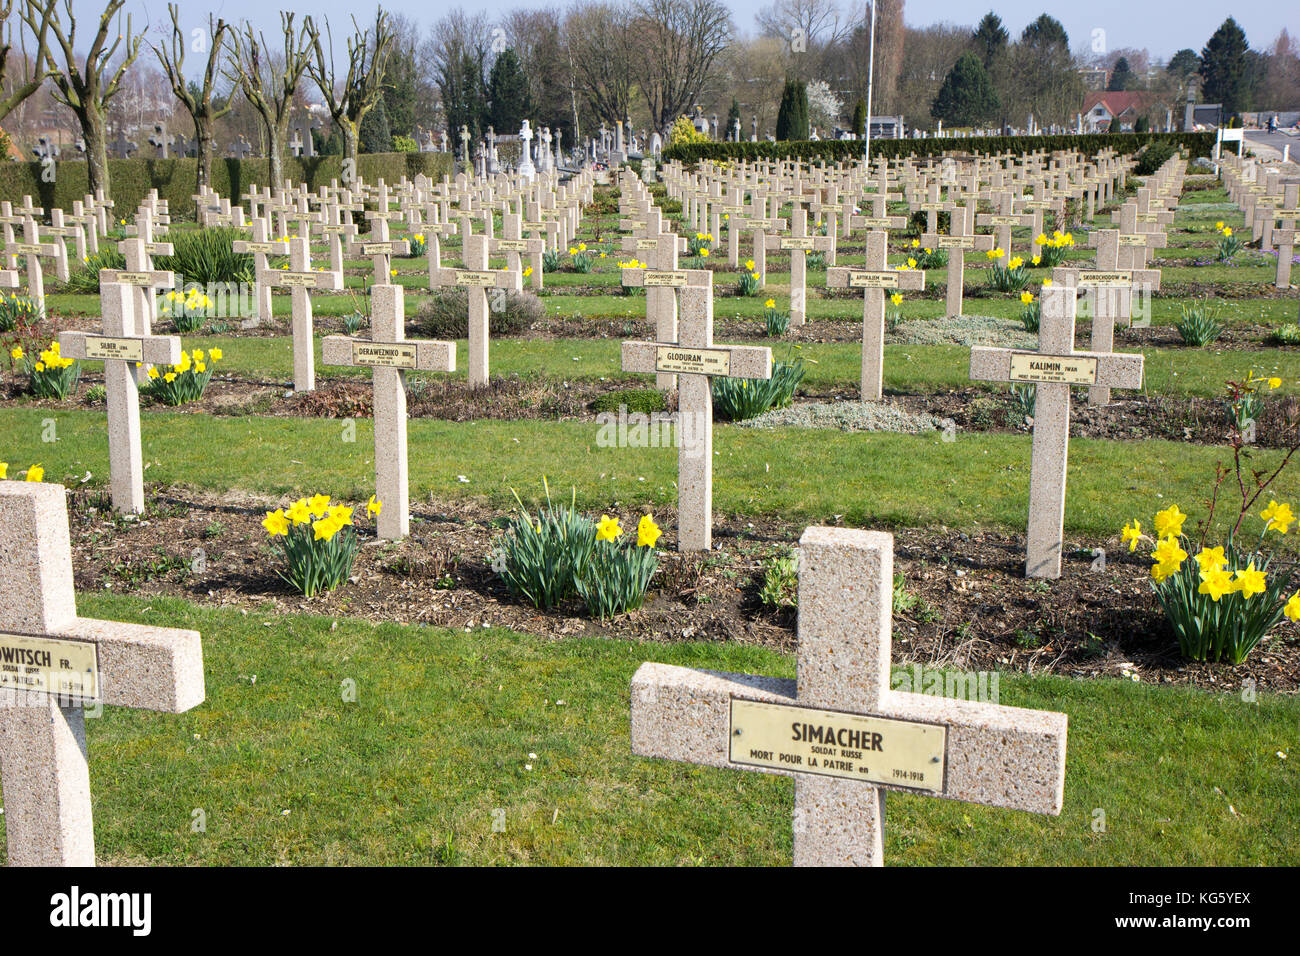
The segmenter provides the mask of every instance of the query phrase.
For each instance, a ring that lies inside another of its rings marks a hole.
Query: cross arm
[[[424,371],[453,372],[456,367],[456,344],[451,342],[424,340],[406,340],[395,343],[376,342],[339,335],[327,335],[322,340],[322,365],[359,367],[366,366],[396,367]],[[414,352],[414,365],[399,364],[384,362],[356,362],[354,346],[371,347],[379,349],[403,347]]]
[[[97,645],[101,700],[104,704],[173,713],[186,712],[204,701],[205,689],[200,635],[197,631],[76,618],[58,633],[47,635],[55,638],[90,642]]]
[[[516,291],[522,290],[522,278],[520,274],[511,270],[499,270],[485,269],[481,270],[440,268],[431,270],[430,287],[499,288]]]
[[[946,777],[942,791],[934,795],[951,799],[1054,815],[1059,814],[1063,801],[1067,724],[1066,714],[1015,708],[961,699],[888,691],[878,716],[942,724],[947,726]],[[633,754],[711,766],[749,770],[784,776],[798,776],[790,771],[734,764],[729,761],[730,706],[733,698],[798,706],[795,680],[689,669],[656,663],[645,663],[634,674],[631,686],[631,740]],[[875,783],[882,788],[906,791],[906,787]]]
[[[100,287],[111,284],[122,284],[153,288],[171,289],[175,287],[175,275],[172,271],[158,270],[144,270],[138,271],[105,269],[101,269],[98,274]]]
[[[856,267],[832,267],[827,270],[827,287],[832,288],[884,288],[908,291],[919,291],[924,289],[925,277],[925,270],[899,269],[872,270]]]
[[[49,243],[16,241],[5,245],[5,253],[11,255],[22,255],[55,256],[59,254],[59,246],[55,243]]]
[[[347,251],[350,256],[399,255],[409,255],[410,250],[409,241],[405,239],[393,240],[366,240],[362,239],[348,242]]]
[[[87,340],[104,339],[140,341],[142,345],[142,363],[157,365],[175,365],[180,362],[182,353],[181,340],[178,336],[109,336],[73,331],[65,331],[57,334],[63,357],[81,360],[87,359]]]
[[[626,287],[656,287],[669,286],[680,288],[687,286],[704,286],[710,283],[711,273],[707,270],[666,270],[647,268],[626,268],[621,270],[622,285]]]
[[[1070,383],[1134,389],[1142,387],[1144,356],[1134,353],[1099,353],[1075,351],[1066,356],[1057,356],[1030,350],[1016,350],[987,346],[971,346],[969,378],[974,381],[1011,382],[1012,355],[1025,355],[1035,358],[1063,358],[1088,364],[1095,363],[1095,381]]]
[[[290,287],[308,287],[320,290],[339,290],[343,288],[343,278],[341,274],[330,271],[314,272],[269,269],[260,273],[260,278],[268,285],[281,288]]]

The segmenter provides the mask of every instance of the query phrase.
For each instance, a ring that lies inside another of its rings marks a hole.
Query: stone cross
[[[1125,203],[1119,211],[1119,264],[1120,268],[1143,269],[1147,268],[1147,256],[1152,249],[1167,247],[1167,236],[1162,232],[1139,232],[1137,217],[1138,211],[1135,203]]]
[[[127,138],[124,131],[119,130],[118,136],[111,145],[111,147],[117,157],[123,159],[130,158],[131,154],[138,150],[137,144]]]
[[[316,289],[338,290],[343,287],[343,276],[332,271],[311,271],[309,238],[298,237],[290,240],[290,270],[267,270],[262,280],[270,287],[291,288],[292,331],[294,358],[294,391],[309,391],[315,388],[313,321],[312,307],[309,290]]]
[[[44,243],[39,240],[39,229],[34,218],[25,215],[23,223],[24,242],[6,242],[5,251],[7,255],[21,255],[25,258],[26,266],[28,296],[32,299],[40,310],[44,311],[45,306],[44,293],[44,276],[41,257],[58,259],[61,243]]]
[[[1071,385],[1103,386],[1111,388],[1141,388],[1144,358],[1141,354],[1081,352],[1073,351],[1077,302],[1075,289],[1054,286],[1042,289],[1039,350],[1035,352],[973,345],[970,362],[970,378],[974,381],[1020,382],[1035,383],[1036,394],[1030,472],[1026,576],[1038,578],[1060,578],[1068,453]]]
[[[246,160],[251,156],[252,150],[251,144],[243,134],[239,134],[236,140],[230,145],[229,150],[231,156],[239,160]]]
[[[768,198],[756,190],[752,199],[753,214],[740,220],[738,225],[734,220],[729,228],[737,227],[752,230],[753,257],[755,262],[754,272],[759,274],[759,289],[766,285],[766,253],[768,232],[785,230],[788,226],[787,220],[766,217]]]
[[[1066,714],[890,689],[894,538],[888,533],[812,526],[799,539],[797,680],[701,670],[649,662],[640,667],[631,681],[631,750],[639,756],[794,777],[793,861],[796,866],[883,866],[884,795],[889,790],[1058,816],[1064,793],[1067,722]]]
[[[252,220],[253,240],[234,240],[232,244],[234,252],[254,255],[254,293],[256,305],[256,314],[253,318],[252,326],[265,322],[270,322],[272,315],[272,297],[271,286],[267,280],[269,273],[267,255],[278,255],[283,253],[283,243],[269,241],[267,222],[263,217],[256,217]]]
[[[472,235],[465,239],[463,254],[465,269],[437,269],[430,282],[430,288],[453,287],[466,289],[468,301],[468,382],[473,387],[488,385],[489,377],[489,302],[488,289],[493,289],[492,303],[494,307],[506,293],[522,291],[521,273],[517,271],[489,269],[488,240],[486,236]]]
[[[964,272],[964,255],[966,250],[988,251],[993,249],[993,236],[974,235],[970,229],[972,206],[956,206],[950,211],[951,235],[944,236],[931,233],[922,236],[922,241],[927,248],[948,249],[947,287],[946,292],[946,313],[949,318],[962,315]]]
[[[522,217],[517,213],[504,212],[502,216],[502,238],[489,239],[489,252],[505,253],[507,261],[507,269],[523,274],[522,257],[528,256],[528,266],[531,270],[530,283],[535,291],[543,288],[543,264],[542,260],[545,242],[536,238],[523,238]]]
[[[103,704],[181,714],[205,700],[201,642],[198,632],[81,618],[76,611],[70,540],[64,487],[53,484],[0,481],[0,585],[6,597],[0,605],[0,643],[9,659],[22,652],[23,664],[0,664],[0,775],[3,781],[8,862],[12,866],[93,866],[95,854],[86,742],[84,706]]]
[[[365,213],[372,230],[364,237],[352,240],[348,244],[348,254],[352,256],[371,257],[373,266],[373,281],[375,285],[389,284],[391,280],[391,257],[395,255],[406,256],[410,254],[410,242],[405,239],[394,240],[390,238],[388,218],[395,214],[386,208],[378,211]]]
[[[865,268],[834,267],[827,270],[827,285],[831,288],[861,288],[864,296],[861,385],[861,401],[880,401],[883,396],[883,372],[885,321],[885,290],[918,291],[925,287],[925,274],[924,270],[889,269],[887,262],[887,232],[872,230],[866,236]]]
[[[806,274],[806,256],[809,251],[819,251],[829,254],[835,247],[834,235],[822,236],[809,235],[807,225],[807,211],[802,205],[795,203],[792,210],[792,228],[790,236],[776,236],[766,239],[766,248],[789,251],[791,259],[790,300],[790,322],[792,326],[802,326],[806,320],[807,297]]]
[[[373,422],[375,449],[376,495],[382,506],[377,519],[378,538],[401,539],[409,533],[407,422],[405,379],[406,370],[455,371],[456,346],[454,342],[418,341],[405,339],[404,289],[401,285],[383,284],[371,288],[371,324],[369,341],[338,335],[326,336],[322,342],[323,364],[331,366],[368,367],[372,369],[374,401]]]
[[[1294,254],[1296,230],[1296,224],[1300,217],[1300,185],[1292,182],[1284,186],[1282,205],[1274,207],[1269,214],[1271,222],[1278,222],[1282,226],[1273,228],[1271,238],[1276,247],[1278,257],[1275,281],[1275,286],[1280,289],[1290,288],[1291,261]]]
[[[148,143],[155,148],[155,158],[164,159],[168,159],[170,142],[165,125],[161,123],[155,123],[153,129],[148,138]]]
[[[1014,213],[1013,197],[1011,192],[1003,192],[997,196],[997,212],[992,214],[979,213],[976,217],[976,224],[993,228],[995,247],[1005,250],[1010,258],[1012,245],[1012,229],[1017,226],[1033,226],[1033,215],[1029,213]]]
[[[100,292],[103,335],[93,335],[81,332],[59,332],[62,355],[75,360],[103,360],[106,394],[111,493],[114,508],[121,513],[138,514],[144,512],[143,469],[137,385],[133,373],[137,365],[175,365],[181,361],[181,341],[179,337],[142,335],[137,329],[134,313],[134,286],[121,282],[101,282]],[[104,269],[100,279],[111,273]]]
[[[712,272],[708,270],[680,270],[669,272],[639,269],[623,269],[622,284],[631,287],[671,287],[679,293],[679,336],[676,342],[625,341],[621,347],[622,370],[643,373],[669,373],[678,375],[678,551],[707,551],[711,548],[712,484],[712,377],[718,375],[744,379],[770,379],[772,370],[771,349],[766,347],[714,345]]]

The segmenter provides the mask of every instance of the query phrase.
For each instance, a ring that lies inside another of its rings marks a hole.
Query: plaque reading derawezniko
[[[1078,385],[1092,385],[1096,383],[1097,373],[1097,359],[1089,357],[1027,353],[1011,353],[1009,381],[1016,382],[1059,383]]]
[[[945,779],[946,727],[941,725],[732,698],[729,731],[729,761],[734,764],[830,776],[942,793]]]
[[[0,633],[0,688],[55,695],[85,701],[94,701],[99,695],[97,649],[94,643]]]
[[[723,349],[695,349],[679,346],[658,346],[656,358],[656,372],[666,372],[726,376],[730,375],[730,351]]]
[[[405,369],[417,369],[417,346],[413,343],[387,343],[353,342],[353,364],[359,366],[382,367]]]

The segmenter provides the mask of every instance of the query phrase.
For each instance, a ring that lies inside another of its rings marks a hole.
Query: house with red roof
[[[1124,91],[1090,91],[1085,95],[1082,108],[1083,132],[1112,132],[1131,131],[1137,119],[1144,116],[1151,120],[1158,113],[1163,117],[1158,94],[1145,90]]]

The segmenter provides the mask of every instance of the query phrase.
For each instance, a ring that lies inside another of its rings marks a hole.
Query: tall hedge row
[[[948,153],[989,155],[1006,152],[1021,154],[1037,151],[1073,150],[1090,156],[1109,148],[1123,154],[1132,154],[1152,142],[1170,142],[1188,150],[1191,158],[1210,155],[1215,141],[1215,133],[1192,132],[1188,133],[1131,133],[1074,135],[872,140],[872,156],[892,158],[910,156],[926,157]],[[675,145],[663,150],[664,159],[690,163],[705,159],[719,161],[790,159],[836,162],[861,158],[864,144],[861,140],[785,141],[751,143],[715,142]]]
[[[173,216],[194,217],[198,161],[192,158],[166,159],[109,159],[112,198],[118,211],[132,211],[151,189],[157,189],[160,197],[167,200]],[[27,193],[44,209],[58,207],[70,212],[73,201],[82,199],[88,191],[87,163],[83,161],[56,162],[53,182],[43,182],[41,163],[0,162],[0,198],[18,202]],[[421,173],[437,181],[453,171],[451,155],[444,153],[397,152],[359,155],[357,165],[359,175],[370,184],[381,178],[392,184]],[[211,186],[234,203],[254,184],[264,186],[269,182],[269,159],[214,159]],[[285,175],[295,183],[304,182],[313,190],[341,176],[341,156],[331,155],[308,158],[287,157],[284,162]]]

